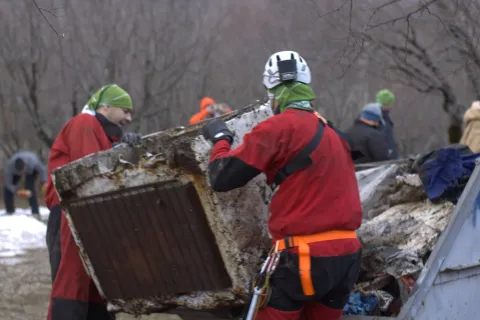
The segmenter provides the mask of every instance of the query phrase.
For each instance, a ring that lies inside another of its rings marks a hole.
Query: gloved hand
[[[31,196],[31,191],[26,189],[21,189],[16,192],[17,195],[26,199],[29,199]]]
[[[42,185],[41,190],[43,193],[46,193],[47,187],[47,183],[46,183]]]
[[[233,134],[228,128],[223,120],[219,119],[214,119],[209,122],[203,126],[202,131],[204,138],[211,141],[213,144],[221,140],[227,140],[231,144],[233,141]]]
[[[139,142],[142,136],[141,134],[133,132],[126,132],[128,133],[124,133],[122,137],[120,142],[124,142],[131,146],[135,145],[138,141]]]

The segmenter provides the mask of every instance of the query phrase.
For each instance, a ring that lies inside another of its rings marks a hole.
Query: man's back
[[[15,171],[14,165],[16,160],[19,159],[23,160],[25,164],[26,174],[32,174],[35,169],[40,165],[42,165],[41,162],[38,157],[34,152],[28,151],[20,151],[16,153],[8,160],[7,167],[13,170],[14,174],[15,174],[19,175],[20,173]]]
[[[310,156],[313,162],[310,166],[287,177],[273,196],[270,206],[269,230],[274,239],[281,239],[287,236],[311,234],[332,230],[355,230],[361,225],[362,211],[354,168],[347,142],[340,138],[331,127],[325,126],[322,138],[318,146]],[[265,172],[268,182],[272,183],[278,171],[286,165],[312,140],[321,121],[311,112],[293,109],[288,109],[280,114],[272,117],[255,126],[250,133],[244,136],[242,145],[227,154],[222,150],[227,142],[216,143],[210,168],[210,179],[213,189],[219,191],[227,191],[244,184],[243,180],[255,171]]]
[[[356,120],[352,127],[349,128],[346,132],[356,149],[364,154],[365,156],[355,161],[355,163],[366,163],[386,160],[390,159],[388,149],[386,138],[382,131],[365,123],[360,120]]]
[[[35,153],[30,151],[19,151],[12,156],[7,163],[4,169],[4,184],[6,188],[12,192],[16,192],[16,188],[13,181],[15,176],[20,176],[24,174],[28,176],[33,177],[38,174],[43,185],[47,180],[47,174],[46,169],[44,165]],[[16,168],[16,163],[19,158],[24,165],[24,169],[20,171]]]
[[[361,224],[362,212],[354,169],[347,143],[338,136],[331,127],[325,126],[322,138],[318,146],[310,156],[313,162],[309,167],[293,174],[284,181],[272,200],[270,207],[272,214],[269,223],[270,231],[274,237],[282,238],[289,235],[316,233],[331,230],[356,230]],[[288,110],[274,118],[277,125],[281,130],[278,148],[279,151],[273,163],[272,171],[267,173],[269,181],[278,170],[292,160],[301,149],[310,142],[320,124],[318,118],[311,113],[297,110]]]

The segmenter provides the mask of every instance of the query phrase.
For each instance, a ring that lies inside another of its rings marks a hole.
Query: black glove
[[[211,141],[211,142],[215,143],[221,140],[227,140],[231,144],[233,141],[233,134],[228,128],[223,120],[219,119],[214,119],[209,122],[203,126],[202,131],[204,138]]]
[[[142,136],[141,134],[133,132],[126,132],[128,133],[124,133],[122,137],[120,142],[124,142],[131,146],[135,145],[138,141],[139,142]]]

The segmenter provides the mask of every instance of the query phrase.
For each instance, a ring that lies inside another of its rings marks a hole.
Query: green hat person
[[[104,86],[94,93],[87,103],[82,112],[83,113],[88,113],[94,115],[97,113],[101,114],[111,122],[121,127],[125,126],[132,121],[132,115],[131,115],[133,108],[132,100],[130,96],[126,91],[116,84],[109,84]]]
[[[393,106],[395,102],[395,97],[393,93],[389,90],[387,89],[383,89],[379,91],[378,91],[376,95],[376,102],[382,105],[382,109],[386,110],[390,110]]]

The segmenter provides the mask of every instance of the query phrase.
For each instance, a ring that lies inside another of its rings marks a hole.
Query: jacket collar
[[[112,143],[120,141],[123,135],[123,132],[121,128],[117,125],[108,120],[106,117],[99,113],[95,113],[95,116],[100,123],[104,131],[108,138]]]

